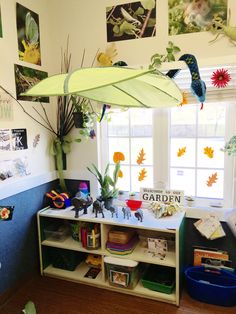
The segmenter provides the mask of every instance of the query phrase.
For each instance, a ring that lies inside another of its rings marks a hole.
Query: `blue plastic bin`
[[[187,283],[187,290],[190,296],[193,298],[203,302],[217,305],[226,306],[232,306],[236,305],[236,275],[227,271],[223,270],[212,270],[206,269],[202,266],[196,266],[194,267],[190,267],[185,270],[185,274]]]

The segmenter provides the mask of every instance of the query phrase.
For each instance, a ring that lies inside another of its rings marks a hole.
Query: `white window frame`
[[[155,187],[164,187],[169,188],[168,182],[170,174],[169,145],[163,145],[163,143],[169,143],[169,110],[165,108],[163,109],[158,108],[153,110],[153,131],[153,176],[154,180],[153,185]],[[225,136],[225,142],[227,142],[232,136],[236,134],[236,125],[235,121],[236,113],[236,99],[235,90],[236,70],[236,66],[230,66],[229,68],[233,73],[233,86],[217,92],[217,90],[212,88],[207,93],[207,101],[205,105],[206,107],[208,102],[216,101],[216,99],[222,100],[224,96],[224,101],[228,99],[231,103],[227,105],[226,113]],[[226,154],[224,154],[224,193],[223,210],[236,207],[236,157],[230,157]],[[100,167],[103,172],[108,161],[108,152],[107,147],[108,143],[107,139],[108,133],[107,121],[104,121],[100,126],[100,140],[99,159]],[[196,207],[203,209],[208,209],[210,203],[216,199],[204,198],[196,198]],[[182,76],[180,79],[180,88],[184,90],[188,90],[189,82],[187,84]],[[189,91],[189,102],[196,103],[195,99]],[[204,71],[204,76],[209,75],[209,71],[213,71],[214,68]],[[226,66],[220,66],[214,67],[219,69]]]

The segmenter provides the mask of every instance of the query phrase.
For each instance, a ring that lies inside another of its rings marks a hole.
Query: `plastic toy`
[[[201,104],[201,108],[199,109],[203,109],[203,104],[205,100],[206,92],[206,86],[205,82],[201,80],[197,61],[194,55],[188,54],[183,54],[179,59],[179,61],[185,61],[190,71],[192,79],[191,86],[191,90],[193,94]],[[176,70],[172,70],[168,71],[166,75],[170,77],[171,78],[175,78],[175,76],[179,73],[180,69],[174,69]]]
[[[88,254],[88,255],[85,262],[86,262],[86,264],[90,266],[95,267],[101,268],[102,262],[101,257],[100,255],[92,254]]]
[[[72,198],[71,202],[75,209],[75,218],[78,218],[79,216],[79,211],[84,210],[83,214],[87,214],[87,208],[92,204],[93,200],[91,196],[89,195],[86,196],[84,193],[80,192],[78,192],[74,198]]]
[[[104,218],[104,214],[103,211],[105,207],[104,206],[104,202],[102,201],[97,200],[93,202],[93,212],[95,212],[95,218],[97,218],[97,214],[100,213],[102,214],[102,218]]]
[[[143,220],[143,211],[140,209],[138,209],[134,214],[134,215],[138,220],[138,221],[142,222]]]
[[[56,190],[51,190],[50,192],[46,193],[46,196],[50,198],[52,200],[52,204],[57,208],[60,209],[64,209],[66,206],[66,200],[70,199],[69,198],[69,195],[66,193],[60,193],[60,194],[55,191]]]
[[[129,219],[131,216],[131,211],[129,207],[122,207],[122,213],[123,211],[124,219],[130,220]]]
[[[118,217],[118,207],[116,206],[110,206],[109,210],[110,210],[112,217],[113,219],[114,215],[114,213],[117,219]]]

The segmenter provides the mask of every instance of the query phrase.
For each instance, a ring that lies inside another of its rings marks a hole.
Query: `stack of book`
[[[229,256],[228,252],[217,249],[211,248],[195,248],[194,251],[194,266],[203,266],[218,269],[224,269],[229,271],[234,272],[234,268],[232,266],[232,262],[233,261],[229,260]]]
[[[114,229],[109,232],[108,236],[108,240],[106,243],[106,248],[110,253],[120,255],[124,255],[132,253],[138,242],[138,237],[137,233],[132,230],[126,230],[128,231],[120,230],[114,230]]]
[[[196,228],[201,234],[203,236],[210,240],[212,240],[226,236],[225,235],[225,233],[218,218],[212,215],[209,215],[204,218],[201,219],[194,223],[194,225]]]

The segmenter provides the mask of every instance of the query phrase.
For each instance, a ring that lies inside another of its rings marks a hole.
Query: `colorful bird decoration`
[[[210,147],[205,147],[204,150],[204,154],[206,154],[209,158],[213,158],[214,156],[214,150]]]
[[[231,79],[231,77],[227,70],[222,68],[223,69],[219,69],[215,71],[214,71],[211,77],[212,84],[216,87],[218,88],[222,88],[226,87]]]
[[[201,79],[200,75],[197,61],[194,55],[188,54],[183,54],[179,59],[179,61],[184,61],[187,65],[190,71],[191,76],[192,80],[191,85],[191,90],[193,94],[201,104],[201,108],[199,109],[203,109],[203,105],[205,100],[206,94],[206,86],[205,82]],[[171,78],[175,78],[175,76],[179,73],[180,69],[174,69],[176,70],[172,70],[168,71],[166,75],[170,77]]]

